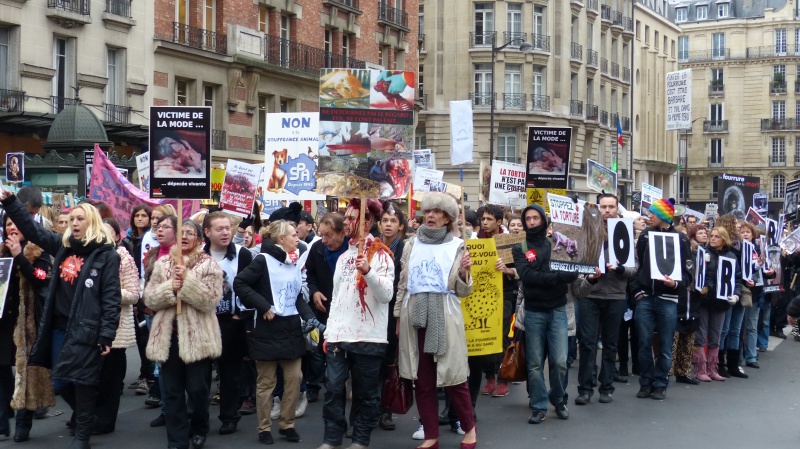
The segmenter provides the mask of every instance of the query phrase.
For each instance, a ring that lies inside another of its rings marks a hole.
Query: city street
[[[673,384],[667,391],[667,400],[635,399],[639,378],[631,376],[631,383],[618,386],[612,404],[599,404],[596,393],[588,406],[576,406],[572,401],[576,395],[577,362],[570,369],[570,417],[568,421],[558,420],[551,408],[545,421],[538,425],[527,425],[529,412],[524,384],[511,386],[511,395],[504,398],[480,397],[477,408],[479,448],[627,448],[668,449],[684,447],[776,449],[797,447],[800,442],[800,406],[798,383],[800,372],[800,344],[790,337],[783,341],[772,337],[769,352],[760,353],[761,370],[747,368],[750,379],[735,379],[692,386]],[[166,447],[165,428],[149,428],[148,422],[157,416],[158,409],[145,409],[143,396],[135,396],[132,390],[125,389],[115,434],[93,437],[92,447],[101,449],[122,448]],[[34,422],[30,441],[17,446],[11,438],[0,437],[0,448],[50,449],[67,448],[71,439],[64,424],[69,415],[68,408],[59,398],[58,406],[50,411],[64,410],[63,414]],[[236,434],[225,436],[218,435],[217,406],[211,406],[211,429],[206,448],[257,447],[256,415],[243,417]],[[309,405],[305,416],[297,421],[297,429],[302,438],[301,443],[288,443],[273,429],[277,448],[313,449],[321,445],[322,433],[321,402]],[[408,415],[396,417],[397,430],[391,432],[375,429],[371,448],[414,449],[421,441],[412,440],[411,435],[417,428],[416,407]],[[441,448],[457,448],[460,438],[442,426]],[[135,350],[130,348],[127,384],[134,380],[139,368]]]

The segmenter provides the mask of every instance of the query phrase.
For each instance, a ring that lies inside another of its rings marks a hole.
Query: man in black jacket
[[[693,282],[694,270],[689,239],[684,234],[675,230],[672,224],[674,209],[672,202],[665,199],[660,199],[650,204],[651,227],[645,229],[639,237],[636,247],[639,264],[639,269],[632,287],[632,293],[636,301],[635,320],[639,341],[640,390],[637,394],[638,398],[664,399],[669,381],[669,372],[672,360],[672,350],[675,330],[677,325],[677,308],[679,298]],[[665,275],[662,279],[651,279],[650,252],[656,249],[649,247],[649,232],[673,233],[679,236],[680,254],[676,254],[681,271],[682,280],[678,281]],[[652,347],[653,333],[658,332],[658,360],[654,361]]]
[[[512,251],[524,298],[526,339],[526,360],[528,375],[528,388],[532,413],[528,421],[532,424],[537,424],[544,420],[548,401],[554,406],[557,416],[561,419],[568,419],[569,413],[566,404],[565,382],[567,353],[568,323],[566,310],[568,285],[577,279],[577,274],[551,271],[549,266],[551,255],[551,242],[546,238],[547,222],[544,210],[536,204],[532,204],[523,210],[523,227],[526,233],[526,240],[523,244],[514,246]],[[546,390],[543,369],[546,355],[548,359],[549,369],[550,391]]]

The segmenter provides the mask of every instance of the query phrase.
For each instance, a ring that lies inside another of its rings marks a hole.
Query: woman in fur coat
[[[139,301],[140,287],[136,263],[125,247],[121,243],[121,230],[118,223],[112,218],[107,218],[102,221],[109,233],[114,237],[117,244],[117,253],[120,258],[120,267],[119,274],[121,289],[121,309],[119,325],[110,354],[105,358],[101,378],[93,428],[93,434],[106,434],[114,431],[127,367],[126,348],[134,346],[136,342],[134,327],[134,318],[132,305]]]
[[[202,227],[192,220],[184,220],[182,226],[179,248],[173,248],[172,252],[156,261],[144,292],[144,304],[155,312],[147,348],[147,359],[159,362],[168,441],[168,447],[189,448],[189,436],[193,435],[191,445],[196,449],[203,447],[209,428],[210,373],[212,360],[220,356],[222,350],[221,335],[215,310],[222,295],[223,276],[221,268],[213,258],[202,250]],[[187,412],[187,397],[192,406],[191,422]],[[177,249],[181,250],[181,258],[176,257]]]
[[[50,376],[50,370],[42,367],[27,367],[28,355],[36,338],[43,300],[47,296],[48,286],[53,259],[39,247],[27,241],[10,219],[6,218],[3,224],[3,234],[7,237],[0,250],[0,257],[12,257],[14,261],[12,274],[7,293],[7,298],[0,324],[0,404],[5,405],[10,403],[16,414],[15,442],[28,441],[35,409],[55,406],[55,401]],[[6,406],[0,410],[0,433],[8,436],[10,432]],[[12,375],[12,365],[16,370],[16,381]]]

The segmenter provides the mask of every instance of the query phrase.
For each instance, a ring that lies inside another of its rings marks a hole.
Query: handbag
[[[386,378],[383,383],[382,390],[381,403],[384,410],[391,413],[404,414],[408,412],[413,405],[413,385],[410,379],[400,378],[398,365],[399,349],[393,363],[386,367]]]
[[[498,377],[500,381],[509,382],[519,382],[527,380],[527,371],[525,353],[525,347],[524,340],[520,338],[516,338],[507,348],[502,362],[500,366]]]
[[[753,306],[753,302],[752,293],[750,289],[746,287],[742,288],[742,295],[740,300],[741,306],[749,308]]]

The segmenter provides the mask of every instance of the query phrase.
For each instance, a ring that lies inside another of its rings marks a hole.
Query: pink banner
[[[115,219],[119,224],[124,234],[129,227],[130,217],[133,208],[140,204],[145,203],[152,207],[162,204],[171,204],[177,211],[177,200],[160,200],[150,199],[147,193],[137,188],[127,180],[125,176],[118,170],[99,147],[95,145],[94,159],[91,176],[91,200],[101,201],[108,205],[112,211]],[[184,200],[183,219],[191,217],[200,207],[199,201]]]

